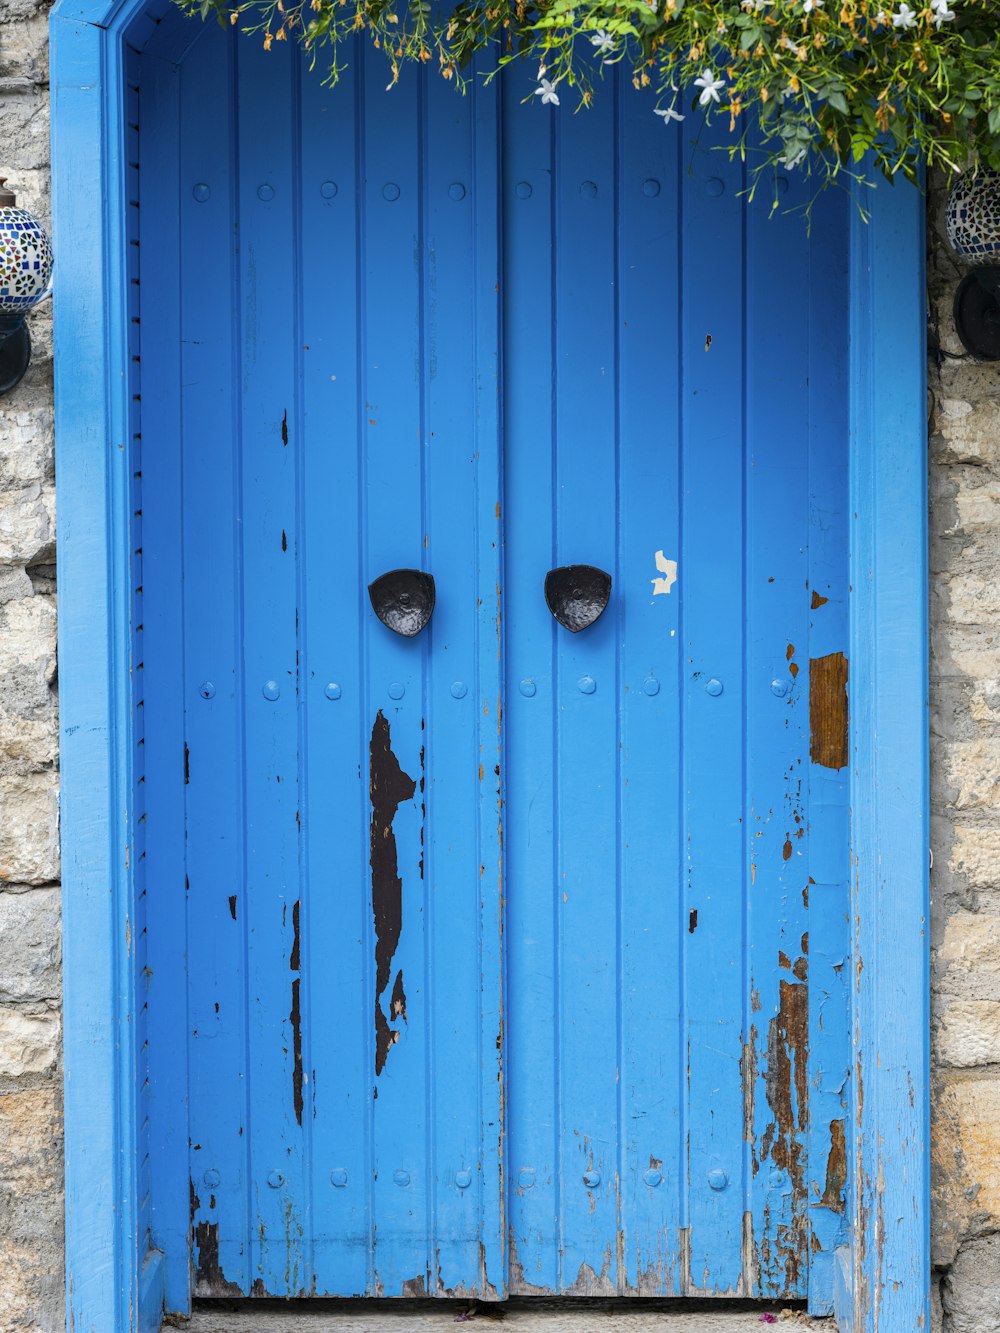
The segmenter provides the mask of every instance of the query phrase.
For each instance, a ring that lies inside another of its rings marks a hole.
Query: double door
[[[193,1270],[198,1295],[583,1294],[802,1296],[824,1288],[843,1219],[847,853],[845,201],[821,199],[808,232],[792,208],[808,198],[808,181],[775,180],[776,216],[744,196],[744,170],[714,126],[665,124],[620,70],[606,73],[591,111],[542,106],[523,67],[460,94],[433,73],[408,70],[389,93],[380,56],[358,51],[335,90],[282,51],[208,31],[184,57],[179,86],[179,254],[148,280],[175,292],[180,369],[176,490],[182,521],[176,552],[146,550],[151,576],[178,560],[183,642],[185,989]],[[380,599],[382,574],[414,570]]]

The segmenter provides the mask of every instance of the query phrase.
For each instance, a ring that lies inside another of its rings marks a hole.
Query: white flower
[[[614,50],[614,39],[605,29],[598,29],[595,35],[591,37],[590,42],[599,52],[608,52]]]
[[[912,28],[915,24],[917,15],[904,0],[897,13],[892,16],[892,23],[895,28],[908,29]]]
[[[720,102],[719,89],[724,88],[724,80],[715,78],[711,70],[706,68],[702,72],[701,76],[693,81],[695,86],[702,89],[699,99],[699,104],[705,107],[710,101]]]
[[[786,88],[781,91],[779,95],[781,101],[784,102],[797,95],[796,89],[790,84]]]
[[[806,14],[810,13],[815,8],[822,8],[825,0],[804,0],[803,9]]]
[[[936,29],[940,29],[942,23],[955,19],[955,12],[948,7],[948,0],[931,0],[930,7],[934,12],[934,21]]]
[[[541,96],[543,105],[550,104],[557,106],[561,103],[555,90],[555,86],[548,80],[543,77],[540,81],[540,85],[535,91],[535,95]]]
[[[880,10],[875,19],[875,23],[878,25],[885,25],[888,21],[888,16],[884,10]]]
[[[684,115],[676,112],[673,107],[663,109],[655,109],[654,114],[662,117],[665,125],[669,124],[672,120],[680,122],[684,120]]]
[[[792,170],[803,160],[806,155],[806,149],[803,148],[794,153],[789,150],[779,159],[780,163],[788,170]]]

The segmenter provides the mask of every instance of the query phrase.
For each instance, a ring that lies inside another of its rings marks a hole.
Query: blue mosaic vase
[[[49,237],[39,221],[27,210],[17,207],[14,195],[5,188],[5,181],[0,177],[0,316],[13,317],[23,316],[49,294],[53,267],[53,256]]]
[[[946,225],[949,242],[957,254],[971,264],[988,264],[1000,262],[1000,173],[982,169],[977,172],[962,174],[950,191],[946,211]]]

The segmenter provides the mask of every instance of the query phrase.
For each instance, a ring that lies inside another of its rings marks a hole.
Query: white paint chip
[[[657,577],[651,580],[653,584],[653,595],[662,594],[669,594],[677,578],[677,561],[665,558],[663,550],[658,550],[655,554],[655,561],[656,567],[664,577]]]

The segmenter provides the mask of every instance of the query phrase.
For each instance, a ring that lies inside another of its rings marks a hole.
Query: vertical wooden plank
[[[810,245],[809,404],[809,480],[810,694],[829,722],[823,736],[811,733],[809,758],[810,876],[809,1041],[810,1062],[809,1207],[811,1239],[808,1291],[809,1311],[824,1315],[833,1313],[834,1253],[847,1238],[846,1189],[849,1084],[851,1059],[849,1025],[850,888],[849,761],[850,644],[849,639],[850,572],[848,558],[849,340],[848,336],[850,201],[843,193],[830,191],[814,210]],[[841,667],[847,673],[846,690],[838,688]]]
[[[506,1298],[510,1282],[507,1222],[510,1167],[506,1135],[505,928],[505,732],[507,703],[503,589],[503,475],[502,348],[501,93],[498,79],[491,84],[476,83],[474,95],[474,213],[476,298],[473,313],[476,348],[475,439],[478,462],[475,500],[479,541],[478,566],[478,630],[479,750],[487,772],[492,758],[499,769],[495,806],[489,783],[478,808],[478,846],[483,886],[480,903],[479,966],[480,1071],[479,1084],[481,1187],[481,1243],[478,1288],[484,1297]],[[477,68],[481,74],[491,69],[492,57],[484,56]],[[491,588],[496,596],[496,612],[490,600]]]
[[[747,1162],[744,1182],[750,1232],[744,1272],[745,1293],[770,1298],[803,1295],[807,1288],[810,1240],[808,1182],[810,966],[811,849],[817,821],[809,803],[809,734],[810,309],[795,300],[801,272],[809,268],[810,239],[799,211],[808,198],[809,182],[791,175],[778,178],[780,210],[769,214],[770,200],[763,196],[747,206],[746,379],[747,412],[746,655],[746,857],[740,872],[746,897],[747,972],[743,1003],[743,1087]]]
[[[358,531],[360,480],[359,346],[363,217],[358,211],[357,74],[352,61],[336,90],[324,86],[318,71],[303,70],[301,167],[303,457],[299,499],[309,552],[302,589],[303,690],[309,709],[303,805],[309,892],[309,949],[311,958],[324,961],[302,977],[312,1015],[310,1089],[303,1116],[312,1117],[316,1150],[310,1162],[317,1292],[355,1296],[371,1292],[371,1237],[368,1123],[371,1097],[370,1050],[372,1039],[369,868],[369,807],[364,735],[368,728],[361,660],[361,633],[368,610]]]
[[[677,633],[684,572],[679,569],[679,283],[680,257],[676,184],[685,147],[677,124],[666,126],[624,80],[620,89],[619,254],[618,258],[620,367],[618,392],[619,430],[619,602],[621,657],[621,771],[620,775],[621,937],[621,1218],[623,1266],[618,1289],[648,1296],[677,1294],[682,1199],[686,1197],[687,1179],[680,1150],[683,1052],[678,1014],[680,938],[691,927],[678,892],[680,785],[679,747],[680,643]],[[655,265],[644,261],[653,253],[661,258]]]
[[[242,716],[243,681],[239,535],[240,398],[236,311],[239,300],[234,224],[236,220],[234,38],[208,29],[184,62],[181,73],[179,226],[181,442],[162,440],[163,467],[178,451],[184,513],[179,534],[184,568],[183,749],[177,757],[185,796],[186,844],[185,888],[188,979],[187,1000],[191,1218],[195,1290],[202,1295],[248,1293],[253,1281],[249,1263],[248,1206],[247,1013],[245,956],[248,926],[243,804],[246,766]],[[217,133],[207,136],[197,128],[209,122]]]
[[[435,1255],[430,1291],[503,1291],[499,1218],[499,972],[498,945],[500,872],[496,831],[501,809],[500,732],[500,595],[497,308],[497,226],[496,89],[476,84],[468,96],[458,98],[450,84],[432,74],[426,80],[423,200],[424,459],[426,494],[424,547],[437,581],[438,602],[428,633],[426,716],[426,783],[427,829],[423,862],[427,941],[425,970],[429,1031],[429,1228]]]
[[[688,1145],[690,1252],[687,1277],[690,1291],[737,1292],[740,1283],[743,1216],[742,1152],[736,1127],[741,1124],[740,1034],[743,985],[742,869],[745,862],[743,808],[745,703],[743,682],[744,430],[742,391],[744,368],[743,324],[744,250],[741,164],[712,149],[724,138],[719,120],[701,130],[697,149],[683,168],[682,407],[683,532],[681,561],[684,595],[681,631],[686,675],[683,730],[685,820],[682,869],[686,913],[698,912],[698,930],[684,932],[684,1014],[688,1085]]]
[[[557,933],[554,876],[554,683],[552,655],[556,627],[542,596],[545,572],[554,565],[551,385],[554,357],[552,256],[553,198],[551,163],[553,124],[549,107],[522,103],[531,81],[515,66],[503,77],[503,209],[505,617],[507,666],[506,831],[508,1000],[506,1025],[511,1291],[556,1290],[559,1282],[558,1219],[561,1203],[556,1154],[556,1118],[559,1099],[556,970]]]
[[[301,332],[298,293],[300,256],[297,218],[295,61],[288,44],[268,53],[255,43],[242,42],[237,59],[241,357],[241,606],[244,665],[245,813],[247,921],[248,1073],[251,1168],[250,1182],[251,1280],[264,1292],[287,1296],[311,1289],[309,1200],[305,1187],[304,1136],[304,1076],[301,1016],[302,953],[299,848],[298,714],[300,627],[297,611],[298,580],[297,468],[301,441],[299,398]]]
[[[554,565],[592,564],[613,575],[611,603],[598,622],[576,635],[557,626],[554,643],[556,803],[553,889],[557,919],[558,1052],[560,1088],[558,1170],[562,1181],[559,1291],[583,1295],[616,1294],[619,1280],[618,1223],[618,1070],[619,866],[618,862],[619,700],[618,658],[623,592],[617,553],[616,280],[616,100],[609,91],[585,117],[569,115],[569,107],[554,108],[556,147],[554,161],[554,368],[552,402],[555,435],[552,452]]]
[[[152,1207],[154,1242],[166,1253],[166,1310],[186,1314],[190,1304],[187,1054],[187,980],[184,749],[184,687],[182,569],[182,475],[178,442],[181,438],[180,161],[179,114],[180,80],[178,67],[146,54],[139,73],[142,114],[139,153],[143,168],[138,251],[144,304],[158,316],[141,322],[143,459],[139,475],[143,516],[143,549],[145,696],[146,873],[149,893],[149,974],[151,1071]]]
[[[423,885],[426,717],[425,677],[428,637],[405,639],[385,628],[369,609],[366,616],[367,733],[363,743],[370,756],[374,985],[373,1213],[376,1236],[374,1287],[380,1295],[418,1294],[429,1285],[427,1014],[425,967],[426,930]],[[362,524],[366,583],[393,569],[425,566],[425,482],[421,449],[424,427],[423,379],[426,349],[422,335],[423,245],[421,154],[424,132],[424,75],[409,67],[391,93],[393,115],[386,114],[384,67],[377,56],[364,63],[362,100],[364,111],[365,311],[361,413],[365,452]]]

